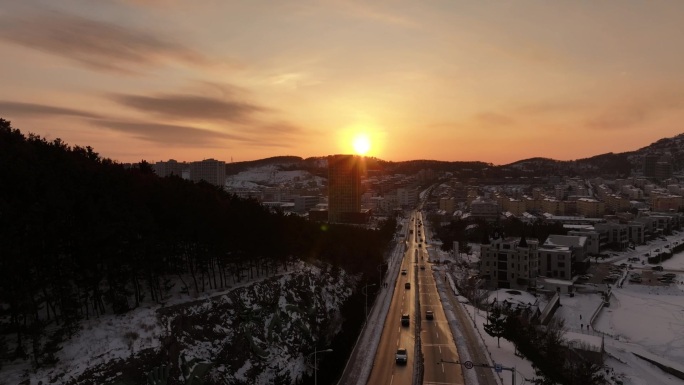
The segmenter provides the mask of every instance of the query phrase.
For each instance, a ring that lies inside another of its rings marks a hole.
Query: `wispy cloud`
[[[203,96],[179,94],[150,96],[128,95],[117,94],[110,97],[122,105],[141,111],[172,119],[228,122],[245,124],[254,121],[254,114],[271,111],[267,108],[238,100],[224,99]]]
[[[171,61],[194,65],[208,65],[208,58],[181,43],[141,30],[108,22],[89,19],[79,16],[58,11],[42,11],[34,13],[21,12],[0,14],[0,40],[14,44],[60,56],[92,69],[130,73],[135,73],[145,68],[161,65]]]
[[[15,115],[30,116],[36,116],[43,115],[56,116],[60,115],[65,116],[69,116],[85,118],[100,118],[101,116],[90,112],[69,108],[50,106],[41,104],[20,102],[0,101],[0,116],[10,117]]]
[[[240,136],[186,126],[139,122],[118,121],[106,120],[97,120],[93,122],[99,126],[130,135],[136,138],[156,143],[168,145],[210,147],[217,147],[225,145],[226,141],[250,142],[250,140]]]
[[[631,97],[631,99],[616,103],[602,110],[586,120],[586,126],[591,129],[604,130],[611,130],[628,129],[640,125],[645,125],[662,116],[677,111],[681,112],[684,108],[684,94],[679,91],[658,91],[660,92],[650,93],[646,92],[640,95]]]

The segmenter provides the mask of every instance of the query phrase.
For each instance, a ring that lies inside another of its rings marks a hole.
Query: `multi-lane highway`
[[[367,384],[413,384],[414,369],[422,364],[416,361],[416,333],[419,333],[423,358],[423,384],[464,384],[460,366],[441,363],[441,360],[454,362],[458,360],[456,346],[438,295],[425,244],[425,233],[420,212],[414,212],[409,223],[410,230],[407,236],[407,249],[402,261],[401,272],[397,282],[369,379]],[[405,348],[408,353],[408,361],[406,365],[400,365],[395,362],[395,355],[398,348]],[[401,314],[409,314],[411,323],[407,326],[401,326]],[[430,320],[424,319],[427,310],[431,310],[434,318]],[[410,283],[410,288],[406,288],[406,283]],[[420,306],[420,314],[416,311]],[[421,326],[418,330],[416,322]]]
[[[416,286],[413,281],[416,272],[412,257],[417,245],[414,234],[407,234],[407,249],[402,260],[400,275],[396,282],[394,293],[387,316],[371,373],[367,383],[374,384],[413,385],[413,370],[415,359],[415,312],[415,296],[413,292]],[[408,362],[404,365],[396,364],[395,357],[398,348],[406,348],[408,355]],[[410,321],[408,326],[402,326],[401,321],[401,314],[409,314]],[[412,288],[406,289],[406,283],[410,284]],[[412,227],[416,219],[410,222]]]

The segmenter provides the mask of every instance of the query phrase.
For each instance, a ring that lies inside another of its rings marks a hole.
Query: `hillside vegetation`
[[[0,177],[3,187],[0,191],[0,365],[26,359],[34,370],[55,365],[61,344],[79,331],[82,321],[110,314],[125,314],[145,303],[165,304],[175,284],[189,296],[227,288],[238,282],[291,270],[295,260],[324,262],[349,274],[374,280],[378,278],[376,269],[393,234],[396,222],[390,218],[379,231],[353,227],[315,224],[295,216],[273,213],[255,201],[240,199],[206,183],[194,184],[176,177],[158,178],[145,161],[131,169],[101,157],[90,147],[71,147],[58,139],[51,141],[32,135],[25,136],[0,118]],[[342,326],[334,329],[356,332],[362,320],[360,314],[344,315],[344,306],[339,306]],[[346,347],[340,350],[341,354],[347,351],[354,338],[346,335]],[[319,338],[333,339],[327,333]],[[361,300],[352,296],[349,303]]]

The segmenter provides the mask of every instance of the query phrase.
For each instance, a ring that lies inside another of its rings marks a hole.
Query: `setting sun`
[[[371,147],[371,143],[369,138],[367,135],[363,134],[358,134],[353,140],[353,146],[356,153],[360,155],[364,155],[369,151]]]

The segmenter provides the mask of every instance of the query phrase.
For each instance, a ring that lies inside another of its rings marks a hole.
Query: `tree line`
[[[208,183],[193,183],[175,176],[160,179],[145,161],[130,169],[112,160],[103,158],[90,147],[70,146],[59,139],[50,141],[33,134],[25,135],[0,118],[0,275],[0,361],[30,357],[35,367],[52,362],[59,343],[77,330],[79,321],[107,313],[124,313],[146,301],[165,302],[175,280],[181,282],[183,290],[189,293],[229,287],[232,283],[289,269],[294,258],[325,261],[353,273],[363,273],[373,277],[396,227],[396,220],[390,219],[378,230],[313,223],[300,217],[272,211],[255,200],[242,199]]]

